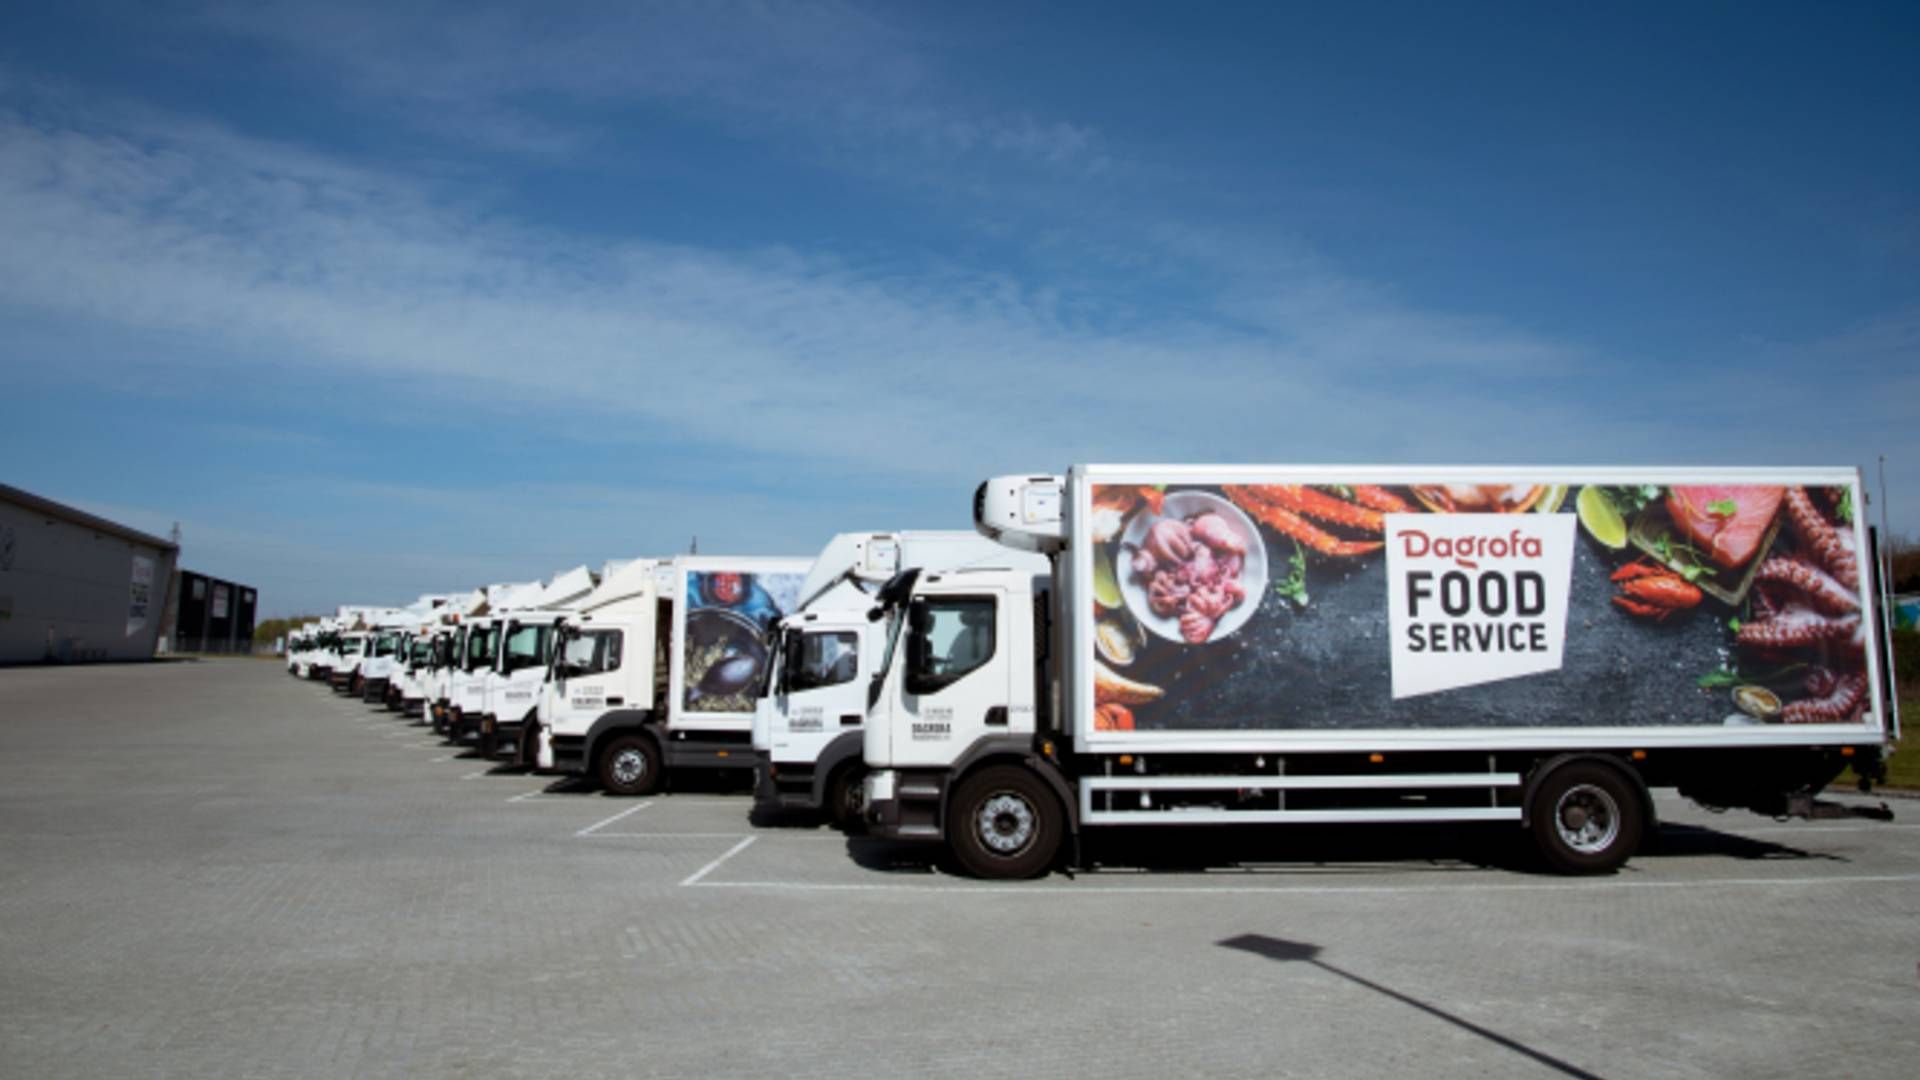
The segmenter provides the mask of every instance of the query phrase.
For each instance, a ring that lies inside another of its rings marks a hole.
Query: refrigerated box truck
[[[665,561],[635,560],[619,568],[560,623],[558,645],[536,719],[521,754],[534,753],[536,765],[589,776],[612,794],[635,795],[655,791],[669,771],[686,768],[748,769],[752,766],[751,737],[754,709],[769,668],[768,631],[795,607],[810,559],[688,556]]]
[[[1855,469],[1667,469],[1077,466],[1065,475],[992,478],[974,496],[976,527],[1007,546],[1048,554],[1050,572],[905,572],[881,590],[891,659],[877,686],[864,737],[869,827],[881,835],[943,843],[969,872],[993,878],[1042,874],[1086,830],[1111,826],[1350,822],[1502,822],[1527,831],[1548,863],[1564,872],[1602,872],[1621,866],[1654,822],[1650,788],[1669,787],[1705,805],[1787,814],[1833,809],[1813,799],[1849,763],[1862,777],[1878,776],[1898,723],[1883,676],[1883,618],[1865,542],[1860,482]]]
[[[860,824],[864,808],[864,725],[872,676],[878,671],[886,640],[879,624],[869,619],[879,588],[904,568],[955,569],[977,565],[1044,572],[1047,564],[1042,556],[1009,548],[971,531],[841,532],[817,556],[801,586],[797,607],[771,631],[770,650],[773,671],[756,706],[753,734],[756,809],[823,810],[842,829]]]

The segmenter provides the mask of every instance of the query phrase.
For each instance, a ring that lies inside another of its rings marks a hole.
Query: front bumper
[[[383,700],[388,682],[386,678],[370,678],[363,680],[361,696],[364,703],[377,704]]]

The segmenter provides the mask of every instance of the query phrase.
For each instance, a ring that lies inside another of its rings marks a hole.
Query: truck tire
[[[1633,783],[1616,768],[1594,761],[1577,761],[1555,769],[1537,785],[1529,810],[1530,826],[1537,849],[1548,865],[1560,873],[1581,875],[1611,873],[1624,865],[1640,844],[1645,823],[1640,796]]]
[[[999,765],[985,768],[963,780],[950,797],[947,826],[948,843],[960,867],[976,877],[991,879],[1031,878],[1051,871],[1064,839],[1065,813],[1044,780],[1019,766]]]
[[[848,762],[835,769],[825,786],[825,808],[834,827],[847,834],[854,835],[864,832],[864,816],[865,806],[863,785],[866,769],[861,762]]]
[[[645,734],[629,734],[613,737],[600,752],[597,773],[601,786],[607,793],[624,796],[650,795],[658,789],[662,770],[661,754],[654,740]]]

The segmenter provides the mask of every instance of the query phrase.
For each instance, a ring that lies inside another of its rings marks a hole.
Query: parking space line
[[[728,860],[753,844],[758,836],[747,836],[720,856],[692,874],[680,883],[683,887],[698,884],[701,880]]]
[[[1276,893],[1314,895],[1396,895],[1468,892],[1602,891],[1728,887],[1877,884],[1920,882],[1920,874],[1877,875],[1789,878],[1748,878],[1690,881],[1647,881],[1377,886],[1309,886],[1263,885],[1180,886],[1092,885],[918,884],[891,882],[865,882],[699,881],[701,877],[744,846],[745,842],[682,884],[703,887],[798,891],[982,892],[1085,897],[1119,894],[1224,894]]]
[[[596,839],[739,839],[745,834],[737,832],[601,832],[593,834]]]
[[[575,837],[588,837],[607,825],[612,824],[652,805],[652,800],[646,800],[575,832]]]
[[[1787,824],[1760,826],[1748,828],[1725,828],[1714,826],[1695,826],[1698,828],[1735,835],[1802,833],[1844,833],[1895,830],[1909,830],[1920,829],[1920,824],[1906,823],[1859,823],[1839,825],[1803,825]]]
[[[445,755],[430,760],[430,763],[448,762],[454,760],[459,755]]]

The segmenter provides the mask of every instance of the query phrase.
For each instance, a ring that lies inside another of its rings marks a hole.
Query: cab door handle
[[[620,705],[624,704],[624,696],[611,696],[606,699],[606,703],[610,706]]]
[[[860,714],[842,714],[840,718],[840,725],[844,727],[847,726],[856,726],[862,723],[864,717]]]
[[[991,708],[986,712],[985,725],[990,726],[1006,726],[1008,722],[1008,708],[1002,704]]]

